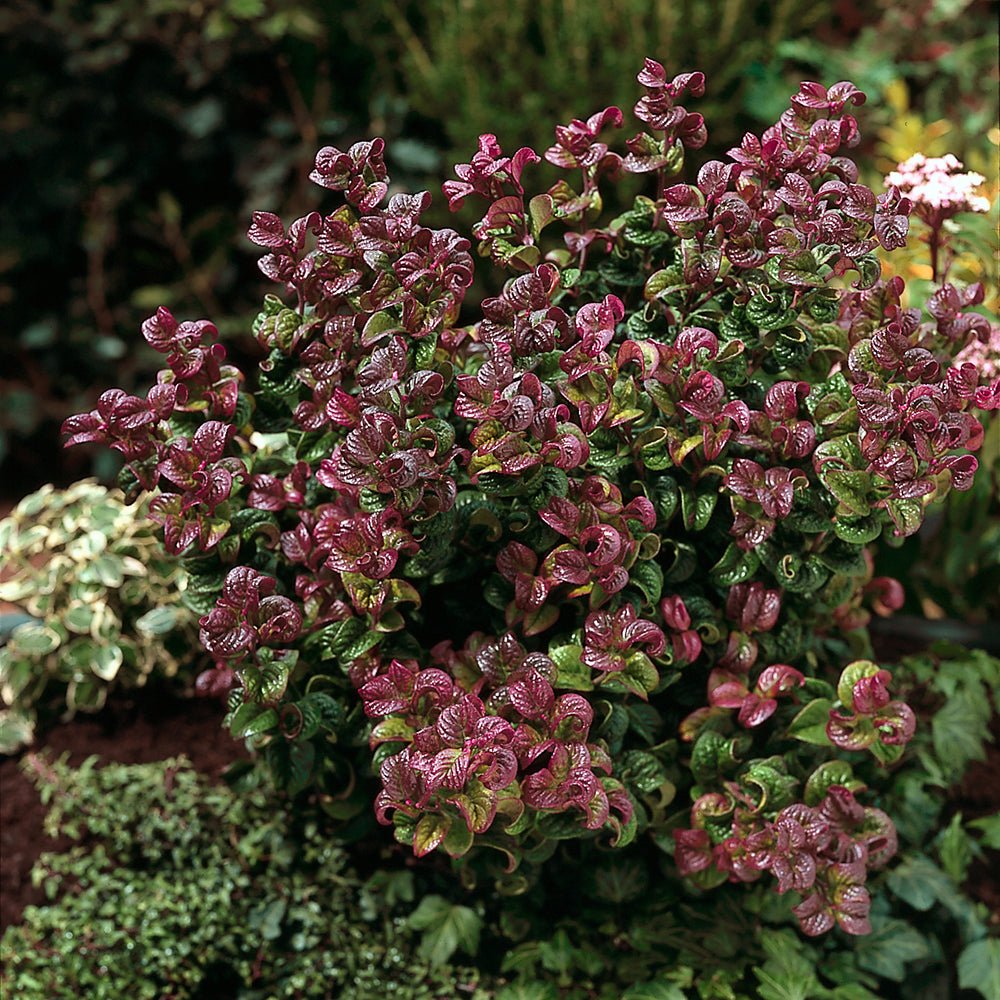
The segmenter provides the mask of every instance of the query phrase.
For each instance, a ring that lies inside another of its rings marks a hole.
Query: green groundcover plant
[[[102,442],[124,455],[126,488],[154,490],[149,513],[190,576],[183,601],[201,615],[201,642],[218,664],[198,679],[202,691],[226,696],[230,731],[260,749],[279,783],[293,794],[311,787],[356,836],[373,814],[418,856],[448,854],[467,882],[487,873],[509,887],[537,878],[564,841],[622,849],[640,839],[672,858],[661,881],[701,887],[762,881],[790,899],[805,934],[871,932],[869,878],[897,853],[897,830],[859,775],[898,763],[915,730],[915,716],[871,655],[864,624],[901,606],[901,584],[874,574],[866,548],[882,535],[899,540],[917,532],[929,504],[972,485],[984,431],[977,412],[1000,408],[1000,382],[951,359],[971,341],[989,339],[981,286],[941,285],[921,311],[901,307],[902,279],[881,281],[878,255],[905,244],[911,203],[894,186],[878,194],[861,184],[849,151],[860,139],[853,111],[866,99],[851,83],[804,83],[776,124],[680,181],[685,160],[706,143],[705,121],[681,103],[704,92],[702,73],[673,77],[650,59],[640,72],[639,131],[614,152],[611,138],[625,118],[615,106],[559,127],[543,158],[565,175],[540,194],[529,187],[537,152],[525,146],[508,157],[490,133],[443,189],[452,209],[473,198],[486,210],[471,232],[483,267],[510,277],[474,318],[461,311],[476,270],[470,239],[419,224],[431,195],[390,193],[382,139],[319,151],[312,180],[342,197],[329,215],[312,212],[290,224],[257,211],[248,237],[266,250],[259,267],[288,297],[268,297],[253,329],[264,354],[254,380],[228,362],[210,321],[180,322],[162,308],[142,326],[145,339],[167,362],[145,399],[114,389],[64,426],[71,443]],[[602,191],[629,174],[649,180],[649,191],[616,219],[602,218]]]
[[[49,805],[47,830],[71,836],[78,844],[64,853],[43,855],[33,874],[53,903],[28,909],[22,925],[7,931],[1,943],[4,995],[32,1000],[86,997],[98,1000],[185,998],[338,998],[358,1000],[386,997],[426,1000],[472,996],[478,976],[470,969],[433,970],[407,928],[405,902],[412,901],[412,877],[401,871],[390,894],[376,882],[367,887],[348,866],[344,852],[308,822],[258,790],[237,794],[198,775],[184,758],[146,765],[96,767],[92,757],[76,771],[62,762],[30,754],[24,762]]]

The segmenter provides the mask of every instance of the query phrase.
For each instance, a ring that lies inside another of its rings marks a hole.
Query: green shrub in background
[[[367,6],[373,36],[380,38],[393,63],[384,67],[414,110],[443,130],[450,152],[464,160],[475,149],[482,124],[487,121],[506,149],[543,143],[539,122],[564,121],[599,110],[597,102],[629,108],[635,101],[633,70],[649,54],[680,69],[704,68],[712,85],[698,109],[712,125],[709,142],[715,155],[738,142],[745,130],[766,119],[764,115],[743,110],[749,66],[767,60],[780,40],[806,36],[831,15],[830,0],[718,0],[710,3],[687,0],[609,0],[603,4],[580,0],[514,0],[500,5],[492,0],[379,0]],[[388,24],[390,30],[378,36],[378,24]],[[592,95],[593,107],[586,107],[586,95]],[[784,110],[784,94],[776,114]]]
[[[22,925],[9,929],[0,944],[4,970],[0,980],[4,995],[24,1000],[123,1000],[264,998],[450,1000],[459,996],[485,1000],[475,989],[477,973],[464,969],[433,970],[417,949],[402,912],[406,900],[412,901],[412,878],[395,879],[392,892],[368,887],[349,868],[344,852],[327,840],[314,824],[298,822],[279,804],[257,791],[241,795],[203,780],[183,758],[139,766],[112,765],[98,769],[92,757],[78,770],[31,755],[24,761],[51,807],[46,827],[85,842],[63,854],[42,856],[33,876],[55,903],[27,909]]]
[[[183,679],[199,653],[196,616],[179,602],[186,578],[177,561],[164,554],[146,517],[146,501],[126,505],[120,491],[111,491],[89,480],[60,491],[48,486],[24,498],[0,526],[0,550],[3,554],[0,600],[21,607],[26,614],[5,616],[10,629],[0,653],[0,752],[8,753],[32,741],[38,714],[99,710],[113,686],[141,687],[153,676]]]

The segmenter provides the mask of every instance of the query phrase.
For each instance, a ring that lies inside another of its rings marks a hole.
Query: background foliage
[[[799,79],[854,79],[883,113],[877,172],[917,149],[955,152],[987,176],[995,175],[997,98],[993,17],[988,0],[929,0],[920,4],[730,0],[720,4],[524,2],[503,5],[504,24],[496,24],[495,5],[441,0],[356,4],[342,0],[203,0],[199,2],[112,0],[87,4],[20,0],[0,10],[0,63],[5,80],[0,118],[0,168],[5,178],[0,226],[0,300],[5,318],[0,338],[8,364],[0,377],[0,484],[10,500],[54,478],[62,485],[93,471],[109,476],[109,461],[60,453],[57,430],[64,413],[89,407],[110,370],[124,389],[134,388],[155,365],[134,334],[147,310],[161,303],[186,314],[232,317],[225,332],[249,348],[249,325],[262,287],[244,234],[252,206],[292,216],[316,204],[306,179],[316,147],[382,134],[389,139],[390,171],[404,190],[433,187],[428,176],[467,159],[486,120],[507,148],[549,141],[548,123],[584,112],[580,97],[589,92],[631,103],[634,69],[648,53],[675,66],[708,68],[708,93],[699,108],[715,124],[704,155],[719,155],[747,129],[774,119]],[[442,224],[447,212],[438,198],[431,224]]]

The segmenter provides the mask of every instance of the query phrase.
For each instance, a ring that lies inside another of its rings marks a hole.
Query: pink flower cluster
[[[963,212],[987,213],[991,204],[987,198],[975,193],[986,179],[976,172],[962,172],[964,164],[951,154],[929,158],[917,152],[887,175],[884,180],[887,187],[895,187],[912,202],[918,215],[932,214],[938,217],[948,218]]]

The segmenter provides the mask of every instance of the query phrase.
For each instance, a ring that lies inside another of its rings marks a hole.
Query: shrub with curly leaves
[[[476,270],[470,239],[420,225],[430,194],[391,194],[380,139],[318,153],[312,179],[342,197],[328,216],[313,212],[287,226],[269,212],[255,213],[248,237],[267,251],[259,265],[288,295],[268,298],[253,328],[264,355],[252,385],[226,358],[210,322],[180,322],[162,308],[142,328],[168,364],[145,399],[109,390],[94,411],[66,421],[70,443],[101,441],[125,455],[130,484],[155,491],[150,513],[192,576],[184,599],[201,617],[201,642],[220,664],[199,680],[203,690],[227,695],[231,732],[261,748],[279,780],[295,793],[317,782],[331,812],[347,818],[369,809],[419,856],[438,850],[476,864],[491,847],[508,871],[546,860],[564,839],[599,838],[618,848],[646,835],[675,858],[678,874],[704,887],[771,876],[778,891],[799,893],[798,916],[806,933],[868,930],[867,873],[894,855],[893,821],[868,801],[851,763],[897,761],[914,730],[914,713],[891,693],[891,675],[870,659],[865,622],[900,606],[900,584],[874,575],[865,547],[882,535],[911,536],[932,501],[971,485],[984,432],[975,410],[998,408],[1000,383],[982,386],[975,366],[949,362],[972,339],[987,340],[990,322],[974,310],[983,289],[942,286],[922,312],[901,307],[902,280],[881,281],[877,252],[904,245],[910,204],[897,190],[869,191],[847,153],[860,138],[853,111],[865,98],[853,85],[804,83],[778,123],[680,181],[685,159],[706,142],[705,122],[679,102],[704,91],[700,72],[671,78],[651,59],[637,77],[645,92],[633,110],[644,129],[613,151],[623,112],[614,107],[559,127],[543,158],[563,175],[544,192],[531,193],[539,155],[528,147],[506,156],[492,134],[443,187],[452,209],[472,198],[486,210],[471,230],[482,265],[510,273],[502,293],[462,312]],[[620,217],[602,220],[602,190],[630,174],[648,178],[650,190]],[[373,768],[382,787],[373,795],[360,779]]]

